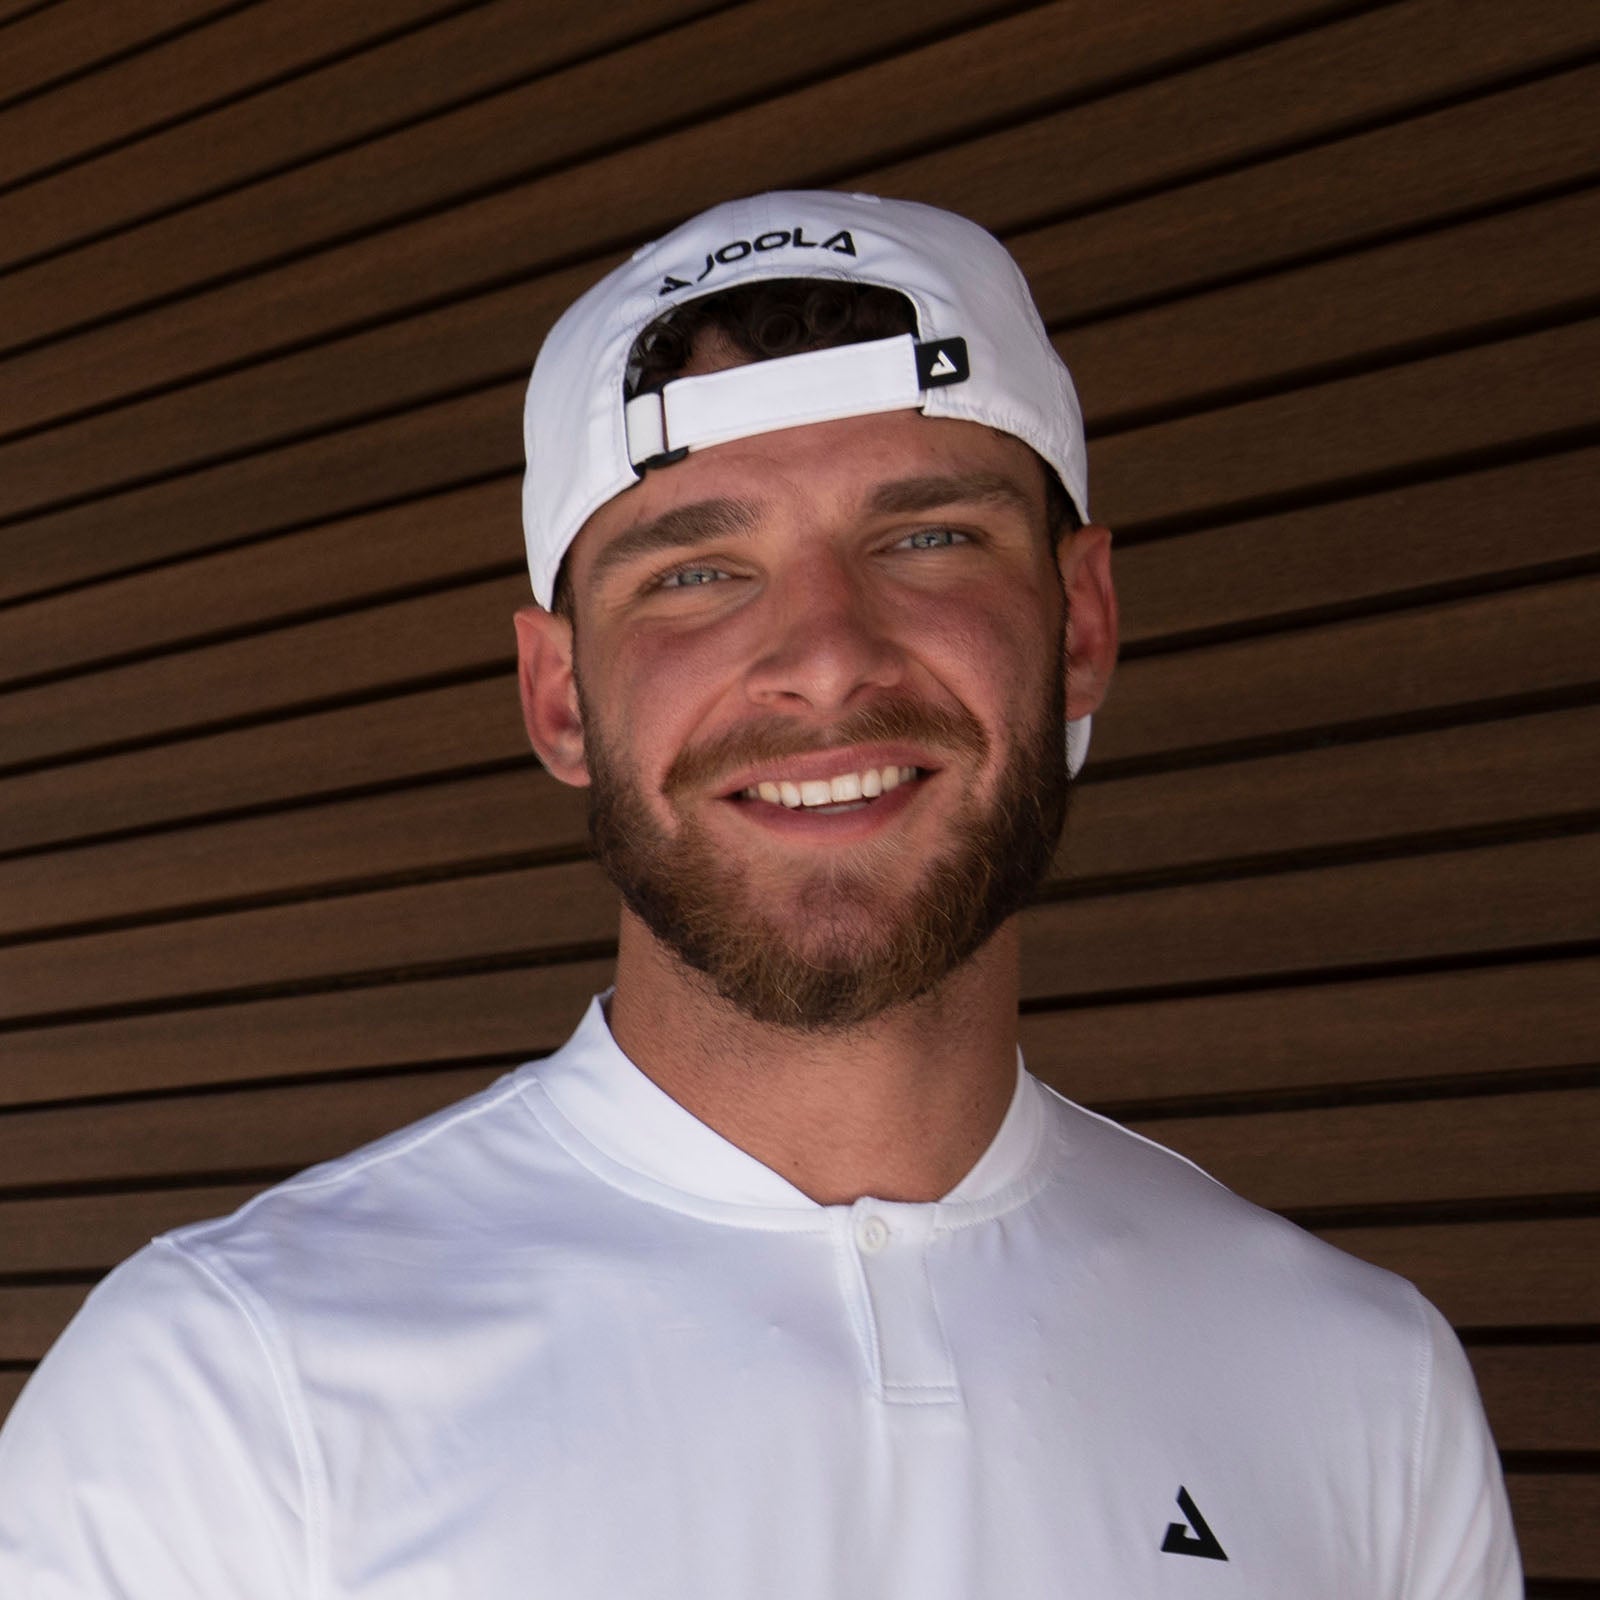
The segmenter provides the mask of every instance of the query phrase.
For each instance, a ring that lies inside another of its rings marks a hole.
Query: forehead
[[[738,501],[761,512],[813,521],[819,530],[882,505],[885,488],[911,480],[947,480],[1014,490],[1017,505],[1044,517],[1046,467],[1023,442],[980,424],[899,411],[811,425],[729,442],[692,453],[680,462],[649,470],[639,482],[599,509],[582,528],[569,551],[565,568],[572,583],[581,586],[604,549],[636,528],[681,507],[712,500]]]

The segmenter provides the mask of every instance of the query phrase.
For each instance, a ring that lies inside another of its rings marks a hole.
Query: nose
[[[746,676],[746,689],[751,701],[768,709],[793,712],[804,709],[825,717],[846,710],[858,696],[901,684],[907,671],[904,653],[889,631],[888,621],[856,575],[830,556],[818,554],[782,577],[769,591],[771,603],[761,621],[766,631],[763,643]]]

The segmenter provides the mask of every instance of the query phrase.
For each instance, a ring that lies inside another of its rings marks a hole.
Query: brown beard
[[[867,847],[823,868],[800,891],[794,909],[801,932],[766,915],[743,880],[741,863],[713,844],[702,827],[687,819],[674,838],[652,816],[635,774],[616,756],[579,687],[590,779],[589,818],[598,858],[629,906],[662,944],[710,981],[716,992],[757,1022],[803,1032],[848,1029],[926,994],[969,957],[1027,900],[1050,866],[1065,820],[1069,790],[1064,747],[1065,683],[1058,668],[1034,726],[1016,731],[1016,742],[988,807],[964,806],[952,821],[953,847],[930,865],[909,896],[892,897],[886,861]],[[905,740],[982,760],[989,743],[975,718],[901,698],[880,702],[826,730],[803,730],[782,719],[746,725],[725,738],[686,751],[674,762],[663,785],[666,796],[706,789],[720,775],[810,750]]]

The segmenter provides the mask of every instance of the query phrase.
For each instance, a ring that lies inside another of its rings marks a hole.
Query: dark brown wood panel
[[[0,1288],[0,1361],[38,1360],[88,1295],[88,1288],[73,1284]]]
[[[1279,737],[1304,729],[1409,714],[1504,695],[1569,690],[1596,682],[1600,639],[1593,626],[1597,579],[1587,577],[1284,634],[1127,661],[1095,734],[1100,762],[1200,746]],[[330,793],[357,785],[404,780],[481,763],[525,759],[530,762],[510,672],[458,688],[443,688],[8,778],[0,849],[19,849],[243,806]]]
[[[1374,363],[1449,340],[1462,342],[1529,316],[1592,302],[1600,285],[1586,240],[1600,233],[1600,188],[1396,243],[1074,329],[1062,338],[1062,349],[1085,396],[1090,427],[1102,432],[1152,408],[1192,408],[1240,389],[1325,375],[1351,362]]]
[[[53,1109],[16,1111],[0,1119],[0,1169],[9,1185],[98,1181],[132,1182],[166,1175],[205,1174],[216,1179],[232,1173],[296,1168],[341,1154],[440,1109],[498,1079],[504,1068],[473,1066],[369,1079],[241,1090],[231,1093]]]
[[[179,747],[161,747],[7,779],[0,849],[37,845],[100,832],[175,821],[231,808],[269,804],[378,783],[401,781],[487,763],[532,763],[511,674],[463,687],[434,690],[277,723],[220,733]]]
[[[1151,34],[1128,28],[1125,12],[1103,21],[1070,6],[1015,17],[558,173],[294,265],[206,300],[212,326],[237,330],[226,348],[213,337],[210,359],[232,359],[481,284],[491,261],[501,273],[526,273],[618,242],[618,218],[628,218],[628,237],[644,237],[731,191],[809,182],[850,173],[850,183],[908,192],[881,164],[915,131],[918,143],[947,142],[990,121],[1088,91],[1148,62]],[[938,184],[916,191],[1004,229],[1198,172],[1215,163],[1263,157],[1291,145],[1572,56],[1594,40],[1596,23],[1559,0],[1532,0],[1516,30],[1505,30],[1485,0],[1464,11],[1458,0],[1431,1],[1362,15],[1306,39],[1296,38],[1062,112],[990,140],[963,165],[952,150],[940,156]],[[9,295],[9,341],[27,342],[198,284],[205,275],[237,270],[259,255],[257,213],[231,218],[219,200],[13,276]],[[929,82],[962,82],[963,95],[929,98]],[[286,205],[272,205],[274,242],[283,237]],[[1167,6],[1160,36],[1169,35],[1175,15]],[[1072,163],[1056,159],[1064,147],[1080,154]]]
[[[1142,989],[1228,982],[1396,962],[1431,962],[1496,947],[1509,953],[1595,936],[1595,911],[1588,893],[1598,849],[1591,835],[1475,850],[1049,904],[1024,913],[1023,998],[1134,996]],[[430,1016],[435,1032],[393,1042],[384,1006],[438,1001],[435,984],[382,985],[366,1003],[351,994],[282,1000],[24,1030],[6,1035],[6,1097],[32,1099],[90,1092],[93,1085],[143,1086],[331,1070],[350,1065],[349,1044],[321,1037],[345,1018],[363,1018],[372,1036],[356,1043],[363,1064],[447,1058],[470,1051],[461,1038],[506,1037],[519,1018]],[[305,933],[318,944],[316,960],[269,949],[258,963],[246,932],[253,926],[306,926],[307,916],[287,907],[230,919],[234,949],[215,952],[188,935],[166,940],[162,929],[105,938],[121,949],[162,946],[174,964],[165,992],[181,992],[185,979],[218,992],[299,972],[369,974],[374,962],[415,960],[419,946],[430,960],[533,960],[553,908],[505,898],[506,877],[372,896],[370,906],[442,907],[457,919],[426,934],[380,927],[360,931],[361,943],[324,952],[334,926],[361,922],[358,902],[333,902]],[[549,982],[552,1004],[562,1009],[576,979],[540,965],[530,984]],[[595,905],[567,907],[579,931],[605,931]],[[223,1040],[237,1055],[208,1064],[202,1051]],[[579,869],[551,869],[546,882],[585,882]],[[69,979],[46,962],[40,985]],[[527,1026],[549,1027],[546,1014],[524,1011]]]
[[[459,978],[407,983],[128,1017],[6,1034],[4,1040],[7,1070],[0,1089],[11,1102],[53,1101],[155,1085],[171,1087],[442,1063],[485,1057],[507,1058],[537,1055],[559,1046],[578,1022],[591,996],[611,983],[610,961],[590,961]]]
[[[1317,1229],[1331,1244],[1411,1279],[1456,1327],[1499,1330],[1526,1324],[1560,1329],[1600,1326],[1600,1278],[1593,1266],[1600,1253],[1600,1217],[1556,1217],[1531,1220],[1420,1223],[1397,1226],[1350,1226]]]
[[[10,261],[186,206],[255,178],[251,188],[205,203],[215,224],[236,233],[225,256],[210,248],[195,275],[313,246],[580,158],[586,151],[637,140],[652,131],[899,47],[997,10],[996,0],[882,0],[867,11],[841,0],[757,0],[717,11],[712,0],[634,0],[622,7],[551,6],[547,0],[502,0],[222,110],[43,183],[31,208],[0,201],[0,231]],[[588,59],[640,33],[651,35],[637,45]],[[1232,11],[1272,10],[1265,0],[1234,2]],[[303,164],[330,150],[338,152],[308,170]],[[423,116],[457,101],[449,116]],[[553,78],[541,75],[576,60]]]
[[[1498,727],[1490,739],[1478,723],[1421,734],[1082,785],[1054,875],[1063,880],[1149,874],[1381,843],[1394,837],[1551,820],[1591,811],[1600,797],[1600,711],[1588,707],[1521,718]],[[0,862],[0,937],[58,926],[300,891],[408,872],[430,874],[526,854],[587,851],[584,795],[536,772],[515,771],[300,810]]]
[[[1432,854],[1067,901],[1034,908],[1024,915],[1023,990],[1025,997],[1115,995],[1153,985],[1212,984],[1408,961],[1439,960],[1488,952],[1512,953],[1594,939],[1600,932],[1600,913],[1591,890],[1600,862],[1600,837],[1587,834]]]
[[[271,540],[56,595],[43,602],[10,608],[0,635],[0,683],[210,634],[275,622],[291,615],[350,604],[379,595],[427,587],[491,568],[520,572],[523,554],[516,477],[508,477],[317,526]]]
[[[522,380],[316,439],[273,453],[192,473],[187,477],[16,525],[3,531],[9,557],[0,577],[0,600],[110,572],[123,572],[179,554],[216,548],[251,537],[464,485],[519,465]]]
[[[571,947],[599,944],[616,937],[617,896],[596,864],[585,861],[235,913],[206,923],[176,923],[0,950],[0,1015],[11,1018],[322,979],[328,975],[380,972],[437,960],[548,958]]]
[[[105,1271],[158,1234],[176,1226],[231,1212],[257,1192],[261,1185],[220,1185],[126,1193],[93,1193],[74,1196],[0,1201],[0,1273]]]
[[[704,8],[707,0],[638,0],[599,9],[549,5],[547,0],[502,0],[487,6],[462,5],[462,0],[345,0],[331,8],[314,0],[273,0],[273,4],[250,6],[26,106],[8,116],[0,146],[0,184],[159,127],[136,145],[36,187],[37,204],[4,212],[5,259],[18,259],[319,154],[555,64]],[[431,17],[441,19],[418,33],[406,29]]]
[[[1584,577],[1318,627],[1126,661],[1095,729],[1096,755],[1102,762],[1243,739],[1264,739],[1319,727],[1336,727],[1505,696],[1571,690],[1600,681],[1600,633],[1594,626],[1600,579]]]
[[[318,892],[331,884],[397,875],[436,875],[518,855],[584,852],[588,845],[585,794],[533,770],[519,770],[143,837],[0,862],[0,936],[47,927],[175,910],[249,898]]]
[[[124,52],[148,46],[169,33],[236,7],[240,0],[140,0],[139,4],[104,5],[100,0],[61,0],[56,4],[10,23],[0,43],[0,106],[24,94],[36,93],[57,80],[85,71]]]
[[[1129,544],[1116,557],[1125,644],[1466,582],[1596,554],[1597,540],[1588,511],[1600,473],[1600,451],[1581,450],[1249,520],[1182,539]],[[519,571],[522,555],[515,478],[503,480],[386,509],[12,608],[0,633],[0,680],[45,673],[136,650],[442,581],[496,564]]]
[[[170,655],[128,667],[0,696],[0,768],[240,717],[255,716],[322,699],[373,692],[458,671],[514,671],[515,653],[512,612],[531,601],[527,580],[520,575],[418,596],[391,604],[226,643],[195,654]]]
[[[1600,1343],[1574,1344],[1486,1345],[1469,1351],[1491,1426],[1501,1450],[1554,1450],[1593,1451],[1600,1448]]]
[[[1600,142],[1584,113],[1593,100],[1600,72],[1582,67],[1548,80],[1509,89],[1245,167],[1020,233],[1010,241],[1042,304],[1064,308],[1056,314],[1079,323],[1153,295],[1166,295],[1430,226],[1593,176],[1600,170]]]
[[[1595,1572],[1593,1528],[1600,1527],[1600,1478],[1582,1473],[1509,1473],[1507,1483],[1527,1579],[1580,1580],[1591,1578]]]
[[[1600,422],[1600,405],[1589,377],[1600,354],[1600,320],[1591,320],[1102,437],[1089,450],[1097,516],[1127,528],[1286,496],[1335,491],[1342,482],[1361,481],[1434,462],[1462,464],[1485,450],[1535,444]]]
[[[328,973],[377,971],[428,959],[499,957],[610,938],[615,924],[614,898],[596,867],[585,863],[500,872],[241,912],[0,949],[0,1015],[17,1017],[321,977]],[[1561,812],[1600,799],[1600,743],[1593,709],[1513,724],[1511,748],[1492,748],[1477,726],[1405,742],[1398,757],[1391,741],[1088,788],[1061,858],[1062,878],[1149,875],[1178,866],[1207,866],[1344,843],[1330,821],[1359,838],[1397,786],[1396,763],[1410,757],[1433,779],[1411,803],[1419,826],[1480,821],[1471,808],[1488,803],[1492,822],[1505,820],[1494,802],[1508,791],[1523,807]],[[544,782],[501,785],[491,793],[513,815],[489,820],[504,841],[520,809],[532,816],[538,795],[551,793],[574,846],[583,843],[576,799]],[[1090,903],[1048,913],[1073,925],[1094,916]],[[449,798],[423,791],[436,818]],[[1206,890],[1197,884],[1184,893],[1203,904]],[[363,802],[355,816],[370,817],[378,807]],[[53,876],[46,869],[37,880],[47,893]],[[334,813],[345,837],[352,818]],[[1454,802],[1464,802],[1465,817],[1450,815]]]
[[[1331,1110],[1176,1119],[1131,1126],[1197,1161],[1247,1198],[1277,1208],[1334,1204],[1397,1204],[1473,1197],[1584,1193],[1593,1184],[1592,1153],[1600,1089],[1339,1107]],[[179,1178],[200,1173],[218,1181],[230,1174],[296,1167],[341,1154],[495,1081],[501,1068],[469,1067],[367,1080],[320,1082],[159,1100],[15,1111],[0,1119],[0,1169],[14,1185]]]
[[[1589,514],[1600,479],[1600,450],[1589,448],[1268,515],[1184,537],[1125,545],[1117,550],[1114,563],[1121,604],[1124,647],[1196,631],[1252,624],[1451,586],[1478,585],[1502,575],[1600,555],[1600,532]]]
[[[0,1370],[0,1421],[10,1411],[30,1374],[24,1370]]]
[[[1020,1043],[1031,1070],[1072,1100],[1113,1106],[1302,1090],[1354,1091],[1388,1083],[1551,1072],[1600,1064],[1600,1017],[1592,999],[1600,982],[1600,960],[1590,957],[1153,1000],[1146,998],[1023,1015]]]
[[[1208,1117],[1168,1118],[1131,1126],[1187,1156],[1224,1183],[1255,1202],[1279,1210],[1314,1205],[1384,1205],[1413,1202],[1592,1193],[1594,1183],[1594,1141],[1600,1133],[1600,1089],[1577,1089]]]
[[[1472,225],[1165,306],[1073,331],[1062,343],[1085,395],[1091,433],[1140,408],[1190,406],[1249,384],[1282,383],[1330,364],[1376,360],[1448,335],[1459,337],[1593,295],[1595,277],[1586,241],[1600,226],[1599,189]],[[274,442],[307,431],[351,424],[371,411],[375,395],[394,407],[506,376],[506,351],[532,348],[578,286],[567,274],[507,290],[0,446],[0,516],[25,514],[66,499]]]
[[[878,171],[873,182],[882,192],[915,196],[936,183],[941,203],[975,217],[999,232],[1051,220],[1053,210],[1107,203],[1148,186],[1206,174],[1217,165],[1269,158],[1284,146],[1361,130],[1376,119],[1432,111],[1441,99],[1486,92],[1528,71],[1558,67],[1591,50],[1598,37],[1593,18],[1579,20],[1556,0],[1547,0],[1530,16],[1527,37],[1514,39],[1500,11],[1484,1],[1425,0],[1383,8],[1151,86],[1148,90],[1062,111]],[[1168,149],[1158,168],[1149,164],[1156,130]],[[1070,182],[1070,198],[1051,189]],[[1120,144],[1126,153],[1105,160]],[[1127,120],[1137,102],[1137,121]]]

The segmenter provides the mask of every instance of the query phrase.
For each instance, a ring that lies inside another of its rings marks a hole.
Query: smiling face
[[[561,683],[562,620],[538,612],[524,629],[524,695],[536,746],[556,775],[593,785],[591,815],[601,859],[652,936],[755,1020],[793,1028],[836,1028],[864,1021],[932,989],[1017,909],[1049,864],[1065,812],[1062,576],[1045,530],[1044,468],[1023,444],[977,425],[896,411],[729,442],[654,472],[591,518],[567,557],[576,627],[569,681]]]

